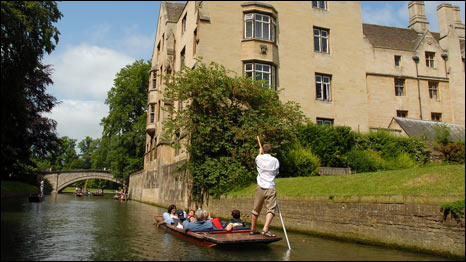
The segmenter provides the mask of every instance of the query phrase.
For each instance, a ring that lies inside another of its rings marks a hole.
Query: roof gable
[[[184,9],[186,4],[184,3],[165,2],[166,9],[168,21],[171,22],[177,22]]]

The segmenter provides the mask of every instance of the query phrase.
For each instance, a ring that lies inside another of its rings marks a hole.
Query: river
[[[163,228],[157,229],[154,223],[153,215],[160,215],[165,209],[134,201],[123,202],[112,200],[113,195],[107,194],[103,197],[90,196],[79,198],[70,193],[47,195],[42,203],[29,203],[27,197],[2,199],[1,210],[1,260],[51,260],[55,261],[84,260],[197,260],[201,261],[214,260],[281,260],[336,261],[340,260],[365,261],[423,261],[448,260],[448,258],[419,253],[332,240],[297,233],[287,232],[292,250],[288,251],[287,244],[283,232],[272,231],[283,237],[282,241],[262,246],[218,248],[206,248],[180,238]]]

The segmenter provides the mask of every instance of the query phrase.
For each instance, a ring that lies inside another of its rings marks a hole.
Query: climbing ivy
[[[303,123],[305,118],[298,104],[291,102],[283,103],[278,99],[279,92],[262,86],[263,81],[254,81],[249,78],[236,76],[232,71],[228,71],[222,66],[213,62],[208,65],[199,60],[195,69],[185,68],[181,71],[169,77],[164,94],[164,102],[175,105],[164,108],[172,118],[164,121],[164,138],[179,142],[185,145],[189,158],[185,167],[189,170],[192,177],[193,185],[192,191],[193,199],[202,205],[204,199],[209,196],[217,197],[235,188],[246,185],[255,179],[256,174],[255,167],[255,158],[259,151],[257,144],[256,136],[260,134],[263,144],[268,143],[276,150],[290,144],[296,140],[298,123]],[[178,101],[183,101],[183,110],[179,110]],[[179,143],[173,143],[173,147],[180,147]]]

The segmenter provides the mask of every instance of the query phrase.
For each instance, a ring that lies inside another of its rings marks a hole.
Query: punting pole
[[[277,202],[277,206],[279,213],[282,225],[284,232],[287,242],[289,250],[291,250],[290,244],[289,241],[286,230],[284,222],[282,216],[280,208],[278,204],[278,200]]]

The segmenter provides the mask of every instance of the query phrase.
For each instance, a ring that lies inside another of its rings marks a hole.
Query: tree
[[[128,65],[121,69],[114,81],[114,85],[108,93],[108,96],[105,102],[109,107],[109,114],[100,121],[103,126],[103,130],[101,143],[108,147],[106,161],[115,177],[126,179],[128,175],[143,168],[143,164],[145,136],[147,98],[149,72],[151,65],[149,61],[137,60],[133,64]]]
[[[271,144],[272,148],[280,149],[296,141],[298,124],[303,122],[305,118],[303,114],[299,109],[299,105],[293,102],[282,103],[278,97],[279,92],[263,87],[263,82],[235,76],[228,76],[231,72],[216,63],[212,63],[208,66],[200,61],[195,69],[186,68],[175,74],[165,89],[164,97],[165,101],[183,101],[188,104],[181,111],[174,107],[164,108],[172,117],[164,122],[165,138],[177,141],[184,137],[181,142],[185,144],[189,157],[186,167],[192,176],[193,187],[192,191],[193,199],[202,205],[204,198],[210,195],[216,197],[236,187],[248,184],[255,178],[255,157],[258,153],[256,136],[260,135],[265,143]]]
[[[78,143],[78,147],[80,150],[79,158],[82,163],[82,168],[85,169],[90,169],[92,166],[92,160],[91,160],[93,152],[98,149],[97,148],[97,144],[98,142],[94,140],[90,137],[86,136],[82,141]]]
[[[56,98],[46,93],[46,86],[52,84],[50,66],[41,63],[44,54],[52,52],[58,42],[59,30],[52,24],[58,21],[62,16],[55,2],[49,1],[38,2],[16,1],[1,1],[1,73],[2,77],[1,84],[1,116],[2,122],[0,130],[0,142],[2,174],[3,178],[17,179],[21,175],[25,174],[32,163],[29,158],[44,156],[56,146],[57,137],[55,131],[56,125],[55,121],[42,116],[43,112],[49,112],[57,103]]]

